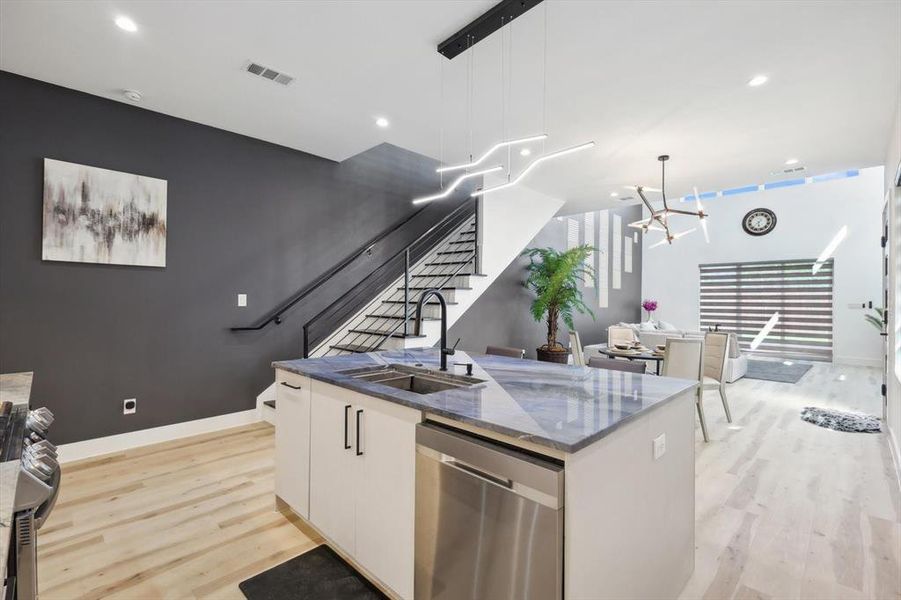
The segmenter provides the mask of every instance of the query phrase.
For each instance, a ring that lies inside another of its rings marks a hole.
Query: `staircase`
[[[447,324],[450,328],[518,255],[562,206],[563,201],[526,188],[519,187],[493,194],[491,198],[454,211],[401,253],[391,258],[303,326],[303,357],[331,356],[369,351],[433,346],[438,341],[440,329],[438,302],[431,298],[423,307],[423,326],[419,336],[413,335],[416,302],[425,288],[438,287],[447,301]],[[389,231],[372,240],[302,290],[255,325],[233,328],[234,331],[256,331],[273,324],[280,324],[291,309],[339,273],[367,257],[369,248],[381,243]],[[264,403],[275,400],[274,383],[257,395],[257,405],[263,419],[270,420],[274,410]],[[504,180],[484,177],[484,186],[498,185]]]
[[[309,357],[317,357],[376,351],[382,349],[397,349],[428,346],[438,333],[440,308],[436,299],[430,299],[424,304],[422,330],[419,335],[414,334],[415,306],[423,292],[431,288],[440,289],[449,306],[456,306],[473,294],[472,278],[486,276],[477,272],[479,246],[477,214],[467,219],[450,234],[441,240],[417,262],[405,269],[405,274],[394,281],[380,294],[309,353]]]

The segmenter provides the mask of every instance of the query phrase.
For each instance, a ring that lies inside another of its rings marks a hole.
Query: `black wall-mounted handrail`
[[[320,275],[299,291],[290,299],[269,314],[258,325],[242,327],[231,327],[230,331],[256,331],[262,329],[271,323],[282,324],[282,315],[360,257],[370,253],[373,247],[395,231],[408,223],[429,207],[423,207],[401,220],[396,224],[386,229],[349,255],[330,269]]]

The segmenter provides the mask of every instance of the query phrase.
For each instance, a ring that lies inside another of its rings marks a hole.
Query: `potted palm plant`
[[[526,267],[528,274],[525,284],[535,295],[531,305],[531,314],[537,322],[545,320],[547,324],[547,342],[537,349],[538,360],[567,364],[569,350],[557,341],[559,319],[573,330],[573,313],[589,314],[594,319],[594,314],[584,303],[579,285],[587,275],[593,275],[594,271],[585,261],[595,249],[588,245],[581,245],[562,252],[552,248],[531,248],[524,251],[523,255],[529,257],[531,263]]]

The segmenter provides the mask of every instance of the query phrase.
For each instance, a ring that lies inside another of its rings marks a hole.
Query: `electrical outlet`
[[[239,307],[246,307],[247,305],[247,294],[238,294],[237,301],[238,308]]]
[[[123,400],[123,414],[125,415],[134,414],[136,411],[136,398],[128,399]]]
[[[665,454],[666,450],[666,438],[665,434],[661,434],[653,440],[653,456],[654,460],[658,460],[660,458]]]

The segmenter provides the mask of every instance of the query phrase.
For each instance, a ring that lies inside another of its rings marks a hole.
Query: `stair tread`
[[[486,277],[486,274],[476,273],[459,273],[455,274],[451,273],[439,273],[431,275],[416,275],[410,276],[414,278],[419,277],[419,278],[442,277],[464,277],[462,276],[471,277]]]
[[[405,316],[401,315],[390,315],[370,314],[366,314],[365,317],[370,318],[376,318],[398,320],[403,320]],[[440,321],[439,318],[423,316],[423,321]],[[412,316],[408,319],[412,322],[414,320]]]
[[[449,244],[474,244],[475,240],[453,240],[455,241],[450,241]]]
[[[349,344],[339,344],[335,345],[330,346],[331,349],[345,351],[355,353],[364,353],[372,351],[371,347]]]
[[[442,251],[438,251],[435,255],[442,255],[465,254],[469,254],[474,252],[474,250],[460,250]]]
[[[439,289],[442,291],[467,290],[472,290],[472,287],[452,286],[443,286]],[[410,286],[409,289],[414,290],[424,290],[433,289],[433,286]],[[397,290],[404,290],[404,287],[398,287]]]
[[[465,261],[453,261],[437,262],[425,263],[425,266],[432,266],[453,265],[457,265],[468,264],[474,261],[470,260],[467,260]]]
[[[382,303],[395,304],[402,304],[405,302],[402,300],[383,300]],[[439,304],[437,300],[429,300],[424,303],[426,305],[437,305]],[[416,305],[418,300],[411,300],[406,303],[412,305]],[[446,304],[450,306],[451,305],[456,305],[459,303],[455,302],[447,301]]]
[[[391,337],[398,338],[423,338],[427,336],[423,335],[405,334],[401,331],[391,332],[375,329],[367,329],[349,329],[348,332],[353,333]]]

